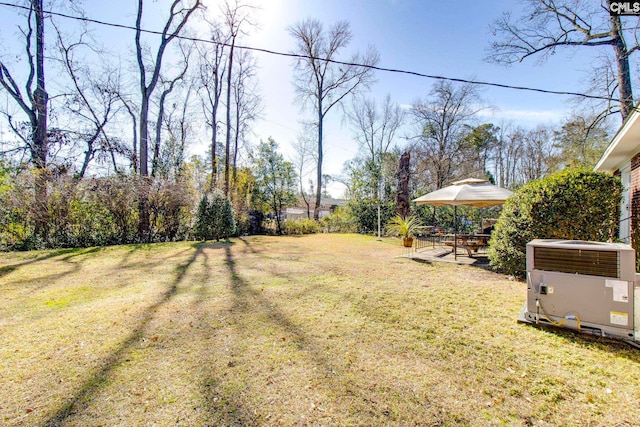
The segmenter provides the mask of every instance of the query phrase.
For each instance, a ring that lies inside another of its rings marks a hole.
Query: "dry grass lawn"
[[[401,425],[640,426],[640,352],[623,343],[515,323],[526,294],[526,285],[480,268],[447,264],[429,264],[396,257],[404,252],[398,243],[351,235],[317,235],[301,237],[251,237],[227,243],[184,243],[0,254],[0,424],[7,426],[182,426]]]

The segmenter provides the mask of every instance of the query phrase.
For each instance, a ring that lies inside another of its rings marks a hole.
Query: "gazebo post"
[[[454,205],[454,260],[458,261],[457,260],[457,205]]]

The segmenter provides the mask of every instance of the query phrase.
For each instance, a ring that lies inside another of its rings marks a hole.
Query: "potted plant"
[[[388,222],[386,226],[387,232],[394,235],[398,235],[403,237],[403,245],[406,247],[411,247],[413,243],[413,238],[416,233],[424,228],[421,224],[419,218],[412,216],[403,217],[399,215],[397,215]]]

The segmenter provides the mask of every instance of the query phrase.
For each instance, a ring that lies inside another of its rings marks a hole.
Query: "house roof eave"
[[[631,157],[640,152],[640,112],[635,108],[615,135],[602,156],[594,168],[594,171],[612,173],[624,166]]]

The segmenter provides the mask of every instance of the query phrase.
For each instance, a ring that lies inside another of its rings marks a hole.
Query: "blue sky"
[[[352,49],[362,50],[369,44],[375,45],[380,54],[381,67],[400,69],[435,75],[563,91],[583,92],[582,79],[594,52],[572,52],[560,53],[541,65],[535,59],[508,67],[488,63],[484,60],[492,38],[488,25],[504,11],[515,10],[519,2],[504,0],[487,1],[381,0],[326,0],[321,2],[306,0],[276,0],[263,2],[262,28],[249,39],[250,45],[288,52],[294,47],[285,27],[307,17],[314,17],[328,25],[343,19],[350,22],[353,34]],[[291,81],[291,59],[259,55],[259,61],[263,69],[261,86],[266,106],[263,120],[258,126],[260,137],[272,136],[285,147],[296,138],[300,111],[292,102],[294,97]],[[499,124],[505,120],[530,128],[540,123],[556,124],[571,111],[569,97],[495,88],[486,88],[481,91],[484,99],[495,108],[479,120]],[[408,106],[419,97],[426,97],[435,80],[382,72],[377,72],[378,83],[373,86],[369,96],[381,100],[388,92],[395,103]],[[349,126],[342,122],[342,112],[336,111],[328,117],[329,127],[326,137],[326,171],[331,174],[339,174],[345,160],[356,154],[357,146],[352,140]]]
[[[353,37],[350,47],[343,52],[345,60],[353,50],[362,50],[371,43],[380,53],[380,66],[436,75],[563,91],[583,92],[582,80],[595,53],[592,49],[561,52],[542,65],[534,59],[507,67],[484,62],[492,38],[488,25],[504,11],[516,12],[521,3],[510,0],[460,0],[456,2],[428,0],[265,0],[254,2],[260,5],[257,15],[258,26],[242,43],[250,46],[285,52],[293,50],[293,42],[286,27],[308,17],[316,18],[328,26],[339,20],[350,21]],[[258,53],[260,86],[264,105],[263,117],[254,127],[256,141],[273,137],[288,154],[299,133],[299,122],[304,116],[294,101],[291,58]],[[486,87],[482,92],[484,99],[495,108],[479,120],[499,124],[508,119],[518,125],[532,127],[540,123],[556,124],[571,111],[569,97]],[[407,105],[428,94],[435,80],[381,72],[377,72],[377,81],[368,96],[381,100],[388,93],[397,104]],[[330,174],[340,174],[344,162],[356,154],[357,148],[348,125],[342,120],[342,113],[337,110],[328,115],[326,136],[325,171]],[[135,24],[135,2],[128,0],[85,0],[84,7],[87,17],[129,25]],[[121,51],[125,58],[132,52],[133,34],[126,30],[104,29],[96,34],[104,34],[106,44]],[[159,15],[166,9],[167,0],[146,1],[145,28],[160,29],[162,25]],[[0,34],[5,40],[15,26],[15,14],[8,8],[0,6]],[[212,13],[219,7],[215,0],[203,0]],[[337,196],[341,189],[334,187],[331,191]]]

